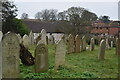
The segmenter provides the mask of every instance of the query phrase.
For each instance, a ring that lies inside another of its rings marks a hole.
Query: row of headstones
[[[13,33],[10,32],[10,33],[5,34],[2,39],[1,44],[2,42],[2,52],[0,53],[2,60],[1,60],[2,62],[0,63],[0,67],[2,67],[2,71],[1,73],[3,78],[18,78],[20,74],[19,63],[20,65],[19,61],[20,63],[19,59],[20,61],[19,57],[20,53],[20,48],[19,37],[18,39],[17,34]],[[38,44],[35,50],[35,73],[43,72],[48,70],[48,49],[46,44],[42,42]],[[55,64],[55,70],[57,70],[60,64],[61,65],[65,63],[65,60],[66,48],[64,39],[62,39],[57,43],[56,47]]]

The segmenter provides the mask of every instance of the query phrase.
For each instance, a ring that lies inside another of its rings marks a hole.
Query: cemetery
[[[80,7],[72,7],[62,12],[57,12],[57,10],[53,9],[45,9],[40,11],[35,14],[35,19],[32,19],[28,18],[28,14],[24,13],[22,14],[21,19],[16,18],[17,14],[16,12],[19,11],[13,3],[8,1],[3,1],[2,4],[2,16],[1,20],[2,24],[2,30],[0,27],[0,79],[16,80],[20,79],[31,80],[38,79],[38,80],[42,79],[46,79],[69,78],[67,79],[75,78],[87,80],[92,79],[90,80],[97,79],[106,80],[106,79],[110,80],[113,79],[117,80],[120,79],[120,67],[119,63],[120,51],[120,21],[114,21],[109,19],[109,16],[104,15],[99,17],[94,13],[87,9]]]

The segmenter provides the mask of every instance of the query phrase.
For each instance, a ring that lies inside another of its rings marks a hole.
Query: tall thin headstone
[[[91,38],[90,45],[90,51],[93,51],[94,49],[94,45],[95,43],[94,38]]]
[[[23,45],[26,46],[24,47],[28,49],[30,45],[30,41],[29,37],[25,34],[23,37]]]
[[[55,70],[57,70],[58,69],[60,65],[64,65],[65,63],[65,59],[66,49],[66,45],[64,40],[62,39],[57,43],[56,47],[55,60]]]
[[[47,45],[46,38],[47,34],[45,30],[43,28],[41,31],[41,40],[43,40],[45,45]]]
[[[106,38],[106,49],[110,49],[109,40],[110,39]]]
[[[46,45],[42,43],[40,44],[38,44],[35,50],[35,73],[44,72],[48,70],[48,49]]]
[[[103,60],[105,56],[105,52],[106,44],[105,40],[101,40],[100,45],[99,53],[98,54],[98,58],[99,60]]]
[[[75,51],[74,47],[75,49],[74,40],[74,36],[71,34],[70,34],[67,39],[67,53],[72,53]]]
[[[30,43],[30,45],[33,45],[34,43],[34,35],[32,31],[29,33]]]
[[[2,77],[5,78],[18,78],[19,76],[19,56],[20,52],[19,54],[20,50],[19,39],[18,40],[17,34],[13,33],[9,32],[11,33],[7,33],[6,36],[5,34],[2,40],[2,67],[3,65],[2,70]]]
[[[76,35],[75,40],[75,52],[78,53],[80,52],[80,36],[78,35]]]
[[[0,43],[2,38],[3,35],[2,31],[0,31]]]
[[[82,51],[85,51],[86,49],[86,36],[83,36],[82,39]]]

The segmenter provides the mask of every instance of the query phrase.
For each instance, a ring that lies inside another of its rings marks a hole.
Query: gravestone
[[[38,44],[35,50],[35,73],[44,72],[48,70],[48,49],[46,45],[44,44]]]
[[[86,49],[86,36],[83,36],[82,39],[82,51],[85,51]]]
[[[36,45],[41,39],[41,34],[39,34],[39,37],[38,35],[36,39],[35,40]]]
[[[23,37],[23,45],[26,46],[24,47],[28,49],[30,45],[30,41],[29,37],[25,34]]]
[[[106,38],[106,49],[110,49],[109,40],[110,39]]]
[[[111,48],[113,48],[113,41],[111,41]]]
[[[94,49],[94,45],[95,43],[94,38],[91,38],[90,45],[90,51],[93,51]]]
[[[44,41],[43,40],[39,40],[39,43],[38,41],[37,45],[42,44],[44,44]]]
[[[20,34],[17,34],[18,40],[19,38],[19,43],[21,44],[22,43],[22,39]]]
[[[64,65],[65,63],[65,59],[66,49],[66,45],[64,40],[62,39],[57,43],[56,47],[55,60],[55,70],[57,70],[58,69],[60,65]]]
[[[76,35],[75,40],[75,52],[78,53],[80,52],[80,36],[78,35]]]
[[[48,42],[48,43],[53,45],[54,43],[54,39],[53,35],[50,35]]]
[[[0,31],[0,43],[2,38],[3,35],[2,31]]]
[[[75,47],[74,42],[74,36],[71,34],[70,34],[67,39],[67,53],[71,53],[75,52],[75,48],[74,50]]]
[[[30,45],[33,45],[34,43],[34,35],[32,31],[29,33]]]
[[[120,56],[120,38],[116,38],[116,55]]]
[[[47,45],[46,38],[47,34],[45,30],[43,28],[41,31],[41,40],[43,40],[45,45]]]
[[[13,33],[8,33],[6,34],[5,34],[2,40],[2,67],[3,65],[2,70],[2,77],[5,78],[19,78],[19,59],[20,49],[19,40],[17,36],[17,34]]]
[[[99,53],[98,54],[98,58],[99,60],[103,60],[105,56],[105,52],[106,44],[105,40],[101,40],[100,45]]]

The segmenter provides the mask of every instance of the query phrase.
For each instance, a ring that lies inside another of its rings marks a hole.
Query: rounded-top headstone
[[[20,49],[19,40],[16,34],[14,33],[10,33],[12,32],[5,34],[2,39],[2,67],[3,65],[2,70],[2,77],[5,78],[18,78],[19,76],[19,55]]]
[[[41,40],[43,40],[45,45],[47,45],[46,37],[47,35],[46,30],[42,29],[41,32]]]
[[[23,37],[23,45],[26,46],[24,47],[28,49],[30,45],[30,41],[29,37],[25,34]]]
[[[80,52],[80,36],[78,35],[76,35],[75,40],[75,52],[78,53]]]
[[[34,43],[34,35],[32,31],[30,31],[29,35],[30,41],[30,45],[33,45]]]

